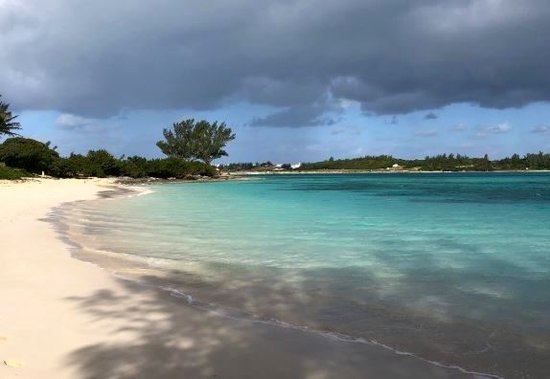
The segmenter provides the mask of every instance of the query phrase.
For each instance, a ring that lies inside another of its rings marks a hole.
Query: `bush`
[[[90,150],[86,157],[88,165],[96,171],[96,173],[94,176],[102,177],[103,176],[118,176],[120,173],[120,168],[119,161],[112,155],[107,151],[103,149],[98,150]]]
[[[175,158],[168,158],[164,159],[155,159],[148,161],[148,168],[147,172],[148,176],[160,178],[183,178],[189,175],[193,175],[214,176],[216,172],[211,166],[201,162],[190,162]]]
[[[86,156],[79,154],[71,153],[69,157],[65,158],[60,158],[53,163],[52,171],[54,176],[61,177],[83,177],[94,176],[105,177],[104,173],[99,165],[91,165]]]
[[[149,161],[145,158],[137,156],[132,156],[134,157],[129,157],[125,160],[120,161],[120,173],[122,176],[126,176],[134,178],[141,178],[149,176]]]
[[[5,163],[8,167],[19,168],[32,173],[41,173],[43,170],[49,174],[55,161],[59,159],[58,153],[54,150],[49,148],[49,143],[44,143],[31,139],[18,137],[7,139],[0,147],[0,161]]]
[[[118,160],[104,150],[91,151],[85,156],[78,154],[72,154],[67,158],[59,158],[54,162],[51,170],[54,176],[63,177],[84,177],[93,176],[97,177],[114,176],[126,176],[134,178],[154,177],[159,178],[184,178],[189,175],[215,176],[216,172],[214,168],[201,162],[188,162],[176,158],[156,159],[148,160],[145,158],[137,156],[130,157],[124,160]]]
[[[31,175],[29,174],[23,170],[11,168],[5,166],[1,164],[0,165],[0,179],[4,180],[12,180],[23,179],[21,178]]]
[[[90,150],[86,156],[79,154],[71,153],[68,158],[60,158],[53,162],[52,171],[54,176],[63,177],[94,177],[117,176],[121,174],[121,162],[105,150]]]
[[[59,158],[53,162],[51,169],[51,175],[55,177],[64,178],[69,178],[76,177],[80,176],[80,165],[76,161],[72,153],[71,156],[67,158]]]
[[[0,147],[0,161],[10,167],[23,169],[29,172],[39,174],[43,171],[48,174],[57,177],[83,177],[128,176],[134,178],[151,177],[164,178],[184,178],[189,175],[216,176],[216,170],[208,164],[195,161],[191,162],[175,158],[157,159],[148,160],[142,157],[136,156],[125,159],[118,159],[105,150],[91,150],[85,155],[72,153],[68,158],[61,158],[55,150],[49,148],[49,145],[35,140],[17,137],[6,140]],[[16,178],[21,176],[15,171],[9,171],[6,167],[3,171],[5,176]]]

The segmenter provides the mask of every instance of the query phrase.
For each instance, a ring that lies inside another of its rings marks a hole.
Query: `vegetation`
[[[260,168],[260,164],[258,163],[246,162],[248,163],[231,163],[223,165],[220,165],[219,168],[225,171],[231,172],[244,171],[249,171],[256,170],[259,166]]]
[[[217,170],[209,164],[214,159],[227,155],[223,147],[236,137],[225,123],[189,120],[174,124],[174,131],[164,130],[165,141],[159,141],[158,146],[170,157],[163,159],[148,159],[137,156],[117,158],[104,149],[91,150],[85,155],[72,153],[67,157],[60,157],[55,147],[51,147],[49,142],[45,143],[33,139],[16,136],[15,130],[20,130],[20,124],[14,120],[18,117],[9,112],[9,104],[0,101],[0,136],[6,135],[13,136],[0,145],[0,179],[19,179],[25,176],[44,173],[56,177],[91,177],[122,176],[134,178],[195,178],[199,176],[217,176]]]
[[[366,156],[361,158],[337,160],[330,158],[325,161],[313,163],[305,163],[299,168],[305,170],[332,169],[338,170],[339,169],[347,169],[364,170],[362,169],[375,170],[383,169],[390,167],[394,164],[404,164],[404,160],[394,158],[388,155],[383,155],[379,156]]]
[[[59,158],[54,168],[52,175],[60,177],[86,177],[93,176],[97,177],[118,176],[121,172],[120,168],[121,164],[119,160],[105,150],[91,150],[85,155],[71,153],[69,157],[65,158]]]
[[[176,158],[154,159],[149,160],[145,158],[137,156],[117,159],[105,150],[99,150],[95,151],[90,151],[87,155],[73,154],[66,158],[60,158],[56,170],[53,175],[59,177],[87,177],[92,176],[96,177],[117,176],[136,178],[146,178],[150,177],[163,179],[174,178],[179,179],[190,178],[196,176],[207,176],[211,177],[217,174],[216,170],[212,166],[199,162],[194,162],[184,161]]]
[[[402,170],[433,171],[484,171],[507,170],[550,170],[550,155],[540,152],[536,154],[528,154],[522,157],[517,154],[498,160],[490,160],[488,156],[474,158],[458,154],[445,154],[433,156],[428,156],[423,159],[415,159],[409,160],[397,158],[388,155],[359,157],[361,158],[335,160],[332,157],[324,161],[311,163],[304,163],[299,167],[298,171],[333,170],[362,170],[366,171],[387,170],[397,171]],[[251,171],[282,170],[289,169],[289,165],[285,164],[276,166],[269,162],[265,163],[234,163],[220,167],[229,171]]]
[[[178,158],[184,160],[200,160],[209,165],[213,160],[228,155],[224,149],[227,143],[235,138],[231,128],[227,127],[225,123],[211,123],[205,120],[197,121],[193,119],[189,119],[173,124],[173,130],[167,129],[163,129],[164,141],[158,141],[157,145],[163,153],[170,157]]]
[[[85,155],[72,153],[67,157],[60,157],[54,148],[50,148],[50,143],[44,143],[31,139],[19,137],[15,137],[6,140],[0,147],[0,179],[18,179],[22,176],[43,173],[56,177],[68,178],[73,177],[91,177],[122,176],[134,178],[144,178],[151,177],[164,179],[171,178],[189,178],[195,176],[214,176],[218,173],[215,168],[202,162],[185,161],[177,158],[149,159],[137,156],[125,158],[116,158],[106,150],[91,150]]]
[[[0,180],[12,180],[23,179],[21,178],[31,175],[22,170],[6,167],[4,164],[0,163]]]
[[[49,143],[44,143],[31,139],[19,137],[8,138],[4,143],[0,145],[0,161],[5,163],[8,167],[19,168],[27,171],[30,173],[35,173],[39,174],[43,171],[47,172],[51,171],[59,157],[57,152],[49,147]]]
[[[0,137],[7,135],[11,136],[16,135],[15,130],[20,130],[20,123],[14,120],[19,116],[13,115],[9,108],[9,103],[4,103],[1,99],[2,95],[0,95]]]

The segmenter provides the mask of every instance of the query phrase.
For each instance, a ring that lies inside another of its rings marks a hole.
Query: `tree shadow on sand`
[[[112,338],[80,348],[68,355],[66,363],[75,368],[84,379],[185,378],[407,378],[413,377],[434,378],[469,378],[473,376],[431,365],[411,356],[401,356],[375,345],[344,342],[311,332],[226,317],[189,306],[181,299],[155,288],[125,280],[119,280],[120,288],[111,290],[103,289],[89,295],[67,299],[80,309],[93,317],[93,322],[107,329]]]

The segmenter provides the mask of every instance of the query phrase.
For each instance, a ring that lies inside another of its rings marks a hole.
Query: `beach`
[[[0,233],[2,243],[0,258],[0,375],[3,379],[16,378],[230,378],[408,378],[413,377],[436,378],[473,378],[457,369],[443,368],[411,356],[397,354],[390,350],[370,344],[343,342],[336,338],[287,327],[236,319],[187,305],[183,299],[160,289],[120,278],[96,266],[70,257],[71,246],[60,239],[51,223],[45,222],[51,209],[62,203],[96,198],[100,192],[113,189],[113,181],[101,179],[81,180],[52,180],[42,179],[18,183],[0,183],[0,198],[4,221]]]

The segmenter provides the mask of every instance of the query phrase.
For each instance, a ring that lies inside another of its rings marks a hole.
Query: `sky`
[[[19,117],[24,136],[50,142],[63,154],[105,148],[117,155],[163,156],[155,144],[173,123],[188,118],[224,121],[235,131],[237,138],[227,146],[229,156],[219,162],[268,161],[290,163],[383,154],[409,158],[444,153],[456,153],[497,158],[516,153],[550,151],[550,3],[546,0],[263,0],[156,0],[79,1],[69,0],[0,0],[0,93]]]

